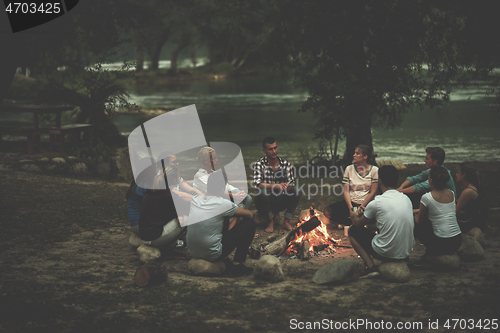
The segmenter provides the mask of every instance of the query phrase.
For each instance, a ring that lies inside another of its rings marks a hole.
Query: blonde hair
[[[197,161],[203,165],[207,160],[210,161],[210,154],[216,151],[212,148],[207,146],[200,149],[197,156]]]

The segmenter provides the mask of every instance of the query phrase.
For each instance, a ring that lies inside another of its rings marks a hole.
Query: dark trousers
[[[243,263],[246,261],[247,253],[250,246],[253,240],[255,233],[256,228],[256,224],[254,220],[249,218],[243,218],[243,220],[237,222],[235,226],[230,230],[228,230],[228,225],[229,224],[225,223],[223,231],[222,244],[222,255],[218,258],[225,259],[235,248],[236,250],[233,261]]]
[[[352,225],[349,229],[349,236],[355,239],[358,243],[368,254],[377,259],[386,262],[398,262],[403,259],[396,259],[384,257],[380,255],[374,250],[372,245],[372,241],[375,235],[375,232],[369,230],[363,226],[359,227]]]
[[[331,221],[336,224],[351,225],[352,223],[350,216],[350,212],[346,202],[343,200],[332,204],[325,208],[323,212],[326,217]],[[362,205],[351,202],[353,207],[358,207]]]
[[[256,208],[258,211],[260,216],[272,219],[274,216],[273,212],[278,212],[286,210],[285,214],[285,218],[291,219],[301,197],[301,192],[297,188],[293,187],[290,191],[286,191],[279,193],[273,194],[272,191],[267,191],[259,188],[259,193],[255,196],[254,200]]]
[[[444,255],[455,254],[461,246],[462,240],[462,236],[461,234],[448,238],[443,238],[439,237],[434,234],[431,222],[429,220],[425,220],[419,224],[415,224],[414,231],[415,238],[419,239],[420,242],[425,245],[427,255]]]

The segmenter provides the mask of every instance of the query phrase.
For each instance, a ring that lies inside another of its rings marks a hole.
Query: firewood
[[[137,269],[134,275],[134,281],[138,287],[142,287],[160,284],[161,282],[165,281],[168,277],[168,271],[165,263],[157,261],[151,261]]]
[[[307,239],[302,242],[301,251],[301,259],[304,260],[308,260],[311,258],[311,254],[309,250],[310,245],[308,240]]]
[[[265,249],[266,254],[274,255],[278,256],[282,254],[288,248],[289,244],[298,234],[310,232],[321,224],[321,221],[317,217],[313,217],[299,226],[295,227],[289,232],[275,241],[266,246]]]

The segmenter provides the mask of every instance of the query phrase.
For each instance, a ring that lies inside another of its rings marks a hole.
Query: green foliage
[[[213,70],[217,73],[230,73],[234,71],[234,69],[230,62],[222,62],[218,64],[214,66],[213,65]]]
[[[102,140],[97,140],[97,144],[93,146],[86,146],[73,148],[71,151],[71,154],[80,160],[85,161],[90,169],[94,169],[97,165],[99,157],[101,157],[105,160],[109,159],[110,154],[110,150]]]
[[[464,40],[463,31],[467,26],[467,16],[473,16],[465,10],[467,3],[470,9],[478,7],[467,0],[457,6],[424,0],[407,2],[397,1],[365,1],[361,2],[337,1],[274,1],[276,9],[266,44],[266,54],[272,54],[282,67],[290,67],[294,73],[295,83],[308,89],[310,95],[300,110],[313,112],[318,118],[316,138],[331,140],[338,135],[347,139],[348,156],[358,143],[371,144],[371,125],[394,127],[400,124],[405,113],[417,106],[435,106],[449,99],[452,80],[457,78],[457,74],[468,74],[458,77],[463,83],[468,82],[473,74],[472,67],[476,62],[465,60],[464,56],[467,44]]]
[[[111,71],[102,69],[101,63],[97,64],[81,70],[57,71],[49,74],[43,78],[45,82],[44,88],[39,97],[39,101],[47,103],[63,103],[78,106],[76,123],[90,122],[93,126],[93,137],[104,142],[109,145],[119,143],[121,135],[110,119],[117,110],[122,110],[137,109],[137,106],[128,102],[128,95],[125,88],[117,81],[131,75],[128,69],[131,65],[125,62],[120,71]]]

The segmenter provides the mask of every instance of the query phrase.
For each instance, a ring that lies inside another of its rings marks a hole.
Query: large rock
[[[344,260],[338,260],[329,265],[323,267],[318,270],[315,274],[313,278],[313,282],[320,285],[325,284],[342,284],[347,283],[354,280],[359,274],[359,265],[355,262]]]
[[[40,172],[42,171],[37,165],[33,164],[25,164],[21,166],[21,170],[22,169],[26,171],[33,172]]]
[[[427,260],[431,266],[432,267],[439,270],[443,270],[445,271],[458,269],[458,268],[460,264],[460,259],[458,255],[454,254],[455,255],[449,255],[429,256],[428,255]]]
[[[140,237],[138,236],[134,233],[133,232],[129,238],[129,241],[130,245],[135,246],[133,247],[138,247],[144,244]]]
[[[477,261],[481,260],[485,258],[485,252],[479,242],[471,236],[462,234],[462,244],[460,248],[457,253],[463,260],[473,261]]]
[[[278,282],[283,280],[284,276],[281,265],[280,261],[274,256],[270,255],[264,255],[257,261],[257,265],[254,269],[254,278],[259,280],[263,280],[273,282]]]
[[[111,167],[109,163],[105,162],[102,162],[97,164],[96,169],[97,174],[104,176],[109,176],[111,172]]]
[[[483,248],[486,247],[486,244],[483,233],[480,228],[476,227],[474,227],[466,234],[474,238]]]
[[[211,276],[215,276],[222,275],[225,270],[225,263],[222,261],[218,261],[212,262],[202,259],[193,258],[189,261],[188,266],[189,271],[194,275]]]
[[[66,162],[63,158],[59,157],[56,157],[52,159],[52,162],[58,164],[65,164]]]
[[[407,264],[404,262],[386,262],[388,263],[383,263],[379,266],[379,270],[380,274],[384,279],[395,282],[407,282],[410,277],[410,271]]]
[[[157,259],[161,257],[161,253],[159,249],[154,247],[149,246],[142,244],[144,245],[140,245],[137,249],[137,252],[141,261],[146,262]]]
[[[71,171],[75,174],[86,174],[88,171],[87,165],[85,163],[81,162],[77,163],[76,163],[71,166]]]

